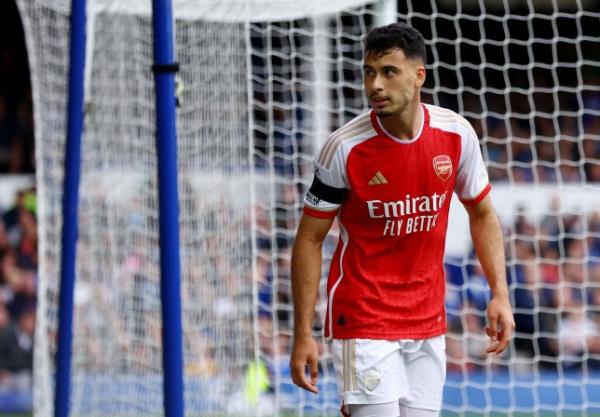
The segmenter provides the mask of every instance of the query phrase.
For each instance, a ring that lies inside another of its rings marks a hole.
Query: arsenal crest
[[[446,155],[438,155],[433,158],[433,167],[436,174],[443,182],[449,179],[452,173],[452,162],[450,157]]]

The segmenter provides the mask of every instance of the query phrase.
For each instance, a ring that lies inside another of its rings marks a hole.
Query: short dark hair
[[[374,28],[368,34],[365,40],[365,55],[373,53],[377,55],[382,55],[393,49],[399,49],[403,51],[407,58],[413,59],[417,58],[426,63],[426,57],[425,42],[421,33],[412,27],[404,23],[397,22],[387,25]]]

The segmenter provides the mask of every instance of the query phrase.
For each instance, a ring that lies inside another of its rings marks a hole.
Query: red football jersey
[[[315,180],[305,199],[304,213],[317,217],[337,217],[340,228],[340,237],[330,268],[327,287],[328,299],[325,333],[328,338],[421,339],[445,334],[446,328],[444,303],[445,289],[445,276],[443,260],[449,208],[453,191],[464,204],[473,204],[482,200],[491,190],[476,134],[466,120],[452,111],[435,106],[422,104],[422,126],[413,140],[400,140],[385,131],[374,111],[364,113],[340,128],[330,136],[315,159]]]

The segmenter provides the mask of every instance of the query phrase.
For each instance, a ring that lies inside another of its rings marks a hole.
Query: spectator
[[[31,309],[23,311],[18,320],[17,324],[7,323],[7,311],[0,303],[0,382],[3,382],[4,386],[10,388],[23,391],[30,389],[31,381],[33,358],[33,339],[35,327],[35,311]]]
[[[480,312],[484,312],[491,297],[491,294],[483,269],[479,263],[476,263],[473,267],[473,271],[469,276],[467,291],[468,300],[472,303],[473,307]]]
[[[38,264],[37,255],[37,225],[35,217],[32,213],[27,210],[22,210],[19,214],[19,224],[21,232],[21,238],[17,248],[17,258],[18,266],[28,271],[37,271]]]
[[[586,309],[583,304],[576,301],[572,308],[564,311],[562,319],[559,322],[557,335],[558,341],[556,348],[556,354],[561,355],[563,359],[562,365],[569,368],[581,367],[583,356],[595,350],[600,331],[597,325],[586,313]]]

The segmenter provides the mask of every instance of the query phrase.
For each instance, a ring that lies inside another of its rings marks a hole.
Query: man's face
[[[383,54],[367,53],[364,59],[364,82],[366,93],[374,110],[379,117],[385,117],[403,112],[411,102],[419,98],[420,89],[425,79],[425,69],[422,62],[418,59],[407,59],[403,51],[399,49],[391,49]]]

